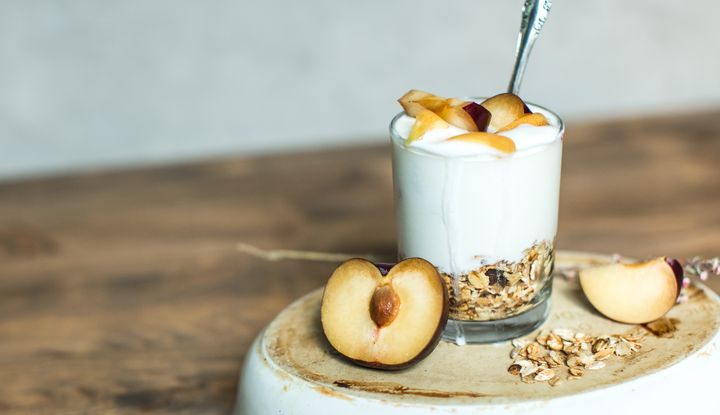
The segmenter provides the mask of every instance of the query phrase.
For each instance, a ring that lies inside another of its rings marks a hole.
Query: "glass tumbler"
[[[390,126],[393,156],[393,178],[398,240],[398,254],[400,258],[421,257],[434,264],[445,281],[449,299],[449,320],[443,335],[444,340],[458,344],[496,342],[521,336],[539,327],[549,314],[558,212],[562,147],[563,122],[556,114],[539,106],[528,104],[532,111],[542,113],[558,131],[554,141],[523,149],[506,156],[478,155],[441,156],[405,144],[395,125],[404,113],[395,117]]]

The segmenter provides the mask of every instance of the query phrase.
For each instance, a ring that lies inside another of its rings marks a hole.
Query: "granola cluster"
[[[491,264],[485,265],[469,273],[453,277],[445,273],[441,273],[449,290],[450,308],[449,317],[458,320],[470,320],[481,321],[501,319],[521,313],[534,305],[533,300],[538,292],[542,289],[551,275],[554,258],[553,242],[543,241],[536,244],[524,251],[524,257],[518,262],[501,261]]]
[[[514,362],[508,367],[508,373],[520,377],[524,383],[547,382],[552,386],[560,385],[564,380],[579,379],[589,370],[598,370],[605,367],[605,360],[613,356],[628,357],[637,352],[641,347],[642,333],[633,334],[592,336],[581,333],[576,333],[566,329],[555,329],[550,332],[541,333],[532,341],[516,339],[512,341],[513,349],[510,356]]]

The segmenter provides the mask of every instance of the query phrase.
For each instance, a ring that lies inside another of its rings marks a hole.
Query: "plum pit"
[[[383,285],[375,290],[370,303],[370,314],[372,319],[378,327],[385,327],[394,321],[399,311],[400,305],[400,298],[390,285]]]

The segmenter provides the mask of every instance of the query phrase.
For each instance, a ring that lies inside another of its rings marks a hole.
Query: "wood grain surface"
[[[233,159],[118,172],[96,172],[66,177],[0,184],[0,414],[170,413],[225,414],[232,408],[239,368],[252,339],[287,303],[323,284],[335,264],[294,261],[270,262],[237,253],[235,243],[245,242],[262,247],[377,254],[392,257],[395,251],[389,147],[382,146],[246,159]],[[558,247],[640,257],[665,254],[682,257],[720,255],[720,111],[631,120],[569,125],[565,141]]]

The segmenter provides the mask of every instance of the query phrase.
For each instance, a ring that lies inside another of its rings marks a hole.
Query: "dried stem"
[[[334,262],[341,262],[353,258],[364,258],[375,263],[394,262],[393,260],[370,254],[354,254],[312,251],[277,249],[264,249],[245,243],[241,242],[236,245],[236,249],[240,252],[268,261],[298,260],[303,261]],[[686,289],[690,282],[690,275],[704,281],[712,276],[720,278],[720,257],[706,258],[694,257],[683,262],[683,267],[685,274],[681,291],[678,301],[683,302],[687,300]],[[583,267],[557,267],[553,274],[567,280],[572,280],[578,278],[578,273]],[[624,258],[618,254],[614,254],[611,262],[623,262]]]
[[[377,255],[339,253],[310,251],[279,249],[263,249],[243,242],[236,244],[236,249],[240,252],[246,254],[268,261],[298,260],[305,261],[334,262],[341,262],[353,258],[364,258],[374,262],[383,262],[383,258],[379,258]]]

